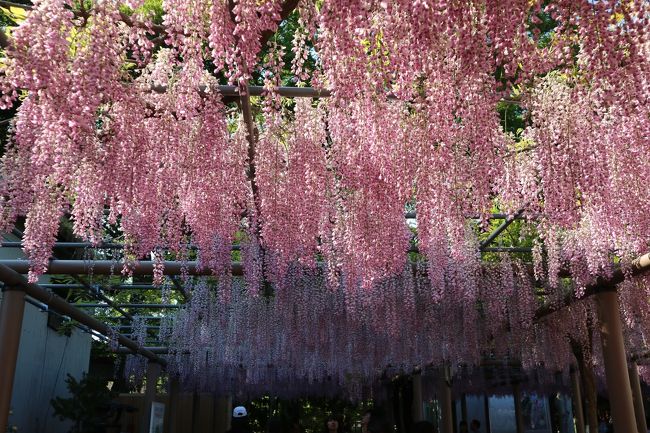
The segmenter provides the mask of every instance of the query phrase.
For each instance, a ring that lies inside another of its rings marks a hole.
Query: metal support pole
[[[21,334],[25,303],[25,292],[21,290],[11,287],[5,287],[1,305],[0,306],[0,432],[7,431],[8,420],[13,388],[20,338]]]
[[[637,365],[635,362],[631,362],[628,368],[635,413],[637,429],[639,433],[647,433],[647,428],[643,399]]]
[[[154,362],[148,362],[146,374],[146,385],[145,389],[143,410],[141,422],[141,433],[149,433],[150,429],[150,422],[152,406],[156,396],[156,387],[161,371],[161,365]]]
[[[513,393],[515,413],[516,425],[516,433],[524,433],[524,426],[523,415],[521,405],[521,396],[520,385],[516,381],[513,385]]]
[[[414,422],[422,421],[424,419],[423,408],[422,385],[422,381],[421,372],[413,373],[412,380],[412,389],[413,393],[412,406],[412,418]]]
[[[571,365],[570,372],[572,391],[572,396],[574,411],[574,416],[576,429],[576,433],[585,433],[585,426],[581,392],[579,379],[578,377],[578,373],[575,367]]]
[[[441,414],[442,419],[440,433],[453,433],[454,429],[452,406],[451,389],[449,382],[450,380],[447,367],[440,370],[440,374],[438,390],[438,397],[440,402]]]
[[[635,418],[634,407],[629,377],[627,371],[627,365],[617,293],[612,291],[604,291],[596,294],[600,323],[600,331],[604,362],[607,387],[615,432],[633,432],[637,429]]]

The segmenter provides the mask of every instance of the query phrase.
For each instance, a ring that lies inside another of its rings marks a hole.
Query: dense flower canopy
[[[426,302],[395,301],[394,317],[404,318],[410,308],[448,308],[470,327],[481,303],[496,316],[518,315],[517,323],[528,330],[536,306],[534,282],[523,277],[525,265],[505,259],[498,285],[484,282],[492,271],[481,264],[475,219],[485,222],[495,207],[511,214],[523,209],[533,237],[534,277],[549,293],[563,293],[562,271],[571,271],[577,296],[597,276],[610,276],[617,261],[624,266],[648,249],[650,202],[650,79],[650,4],[646,1],[529,0],[389,1],[164,0],[161,25],[153,22],[140,1],[100,1],[80,10],[69,0],[40,0],[8,39],[4,73],[0,78],[3,109],[22,99],[0,171],[0,230],[12,229],[18,217],[26,216],[24,243],[33,282],[46,269],[61,217],[70,213],[76,236],[97,243],[106,238],[106,224],[118,225],[128,258],[141,258],[153,251],[188,259],[190,242],[198,247],[198,260],[220,278],[221,299],[229,299],[232,243],[240,244],[250,308],[257,308],[255,297],[271,283],[279,303],[308,298],[290,274],[298,266],[306,272],[320,272],[346,315],[365,310],[388,311],[392,302],[381,296],[381,288],[403,286],[411,270],[409,250],[417,236],[417,277],[426,279]],[[217,85],[237,85],[247,105],[247,84],[260,75],[266,90],[249,117],[234,114],[231,101],[219,94]],[[303,98],[290,103],[277,92],[288,70],[294,83],[331,90],[330,98]],[[479,354],[478,333],[466,329],[463,344],[449,344],[443,357],[468,361]],[[285,51],[272,36],[292,12],[297,17],[290,64],[284,65]],[[505,101],[522,115],[525,124],[516,133],[505,128],[496,106]],[[393,361],[383,354],[360,368],[370,369]],[[341,319],[358,339],[366,325]],[[405,210],[416,209],[416,228],[407,224]],[[432,362],[433,353],[419,353],[415,362]],[[434,333],[439,322],[422,327]],[[522,302],[506,303],[514,295]],[[462,345],[473,345],[466,355]]]

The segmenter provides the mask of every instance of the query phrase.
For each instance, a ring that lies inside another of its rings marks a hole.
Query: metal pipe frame
[[[35,307],[44,312],[52,313],[56,315],[67,319],[69,317],[64,315],[50,309],[47,305],[35,300],[28,296],[25,297],[25,302]],[[88,327],[74,321],[69,322],[75,327],[83,332],[88,333],[97,338],[105,341],[109,341],[108,337],[107,337]],[[130,328],[130,326],[125,326],[126,328]],[[132,353],[130,349],[128,353]],[[127,333],[122,335],[127,336]]]
[[[22,276],[14,270],[0,263],[0,280],[8,286],[20,288],[28,295],[36,300],[45,304],[51,309],[76,321],[96,331],[109,338],[116,335],[112,328],[93,317],[88,315],[80,310],[71,305],[64,299],[52,293],[48,292],[36,284],[30,283]],[[140,346],[135,342],[118,333],[116,336],[119,343],[127,348],[133,353],[144,356],[151,361],[165,366],[166,362],[153,353]]]
[[[159,346],[151,346],[146,349],[153,353],[159,355],[165,355],[169,353],[170,352],[170,348],[169,347]],[[131,353],[128,348],[123,347],[119,347],[115,349],[114,348],[113,353],[122,354],[127,354]],[[185,353],[189,353],[189,351]]]
[[[127,312],[119,308],[115,307],[113,301],[102,293],[101,288],[91,287],[86,280],[82,277],[78,275],[71,275],[73,279],[77,281],[87,289],[93,297],[105,302],[109,305],[113,307],[117,312],[129,320],[133,320],[133,316],[132,316]],[[15,228],[14,227],[13,233],[21,239],[23,238],[23,233]]]
[[[182,304],[141,304],[129,303],[117,304],[113,305],[101,303],[77,303],[73,304],[69,304],[77,308],[122,308],[145,309],[149,308],[156,309],[177,309],[182,307]]]
[[[139,291],[154,290],[161,290],[161,287],[150,284],[121,284],[117,285],[102,286],[99,288],[106,290],[135,290]],[[84,290],[88,288],[85,285],[72,283],[71,284],[59,283],[43,283],[38,285],[47,289],[57,289]],[[176,286],[171,286],[172,290],[177,290]],[[96,285],[91,284],[91,287],[95,287]]]
[[[578,302],[596,294],[600,293],[617,291],[617,285],[625,280],[626,276],[625,272],[619,268],[614,272],[610,278],[606,280],[599,276],[594,283],[586,286],[583,298],[578,299],[571,293],[559,304],[555,304],[542,307],[537,310],[534,320],[537,321],[569,305],[574,302]],[[650,271],[650,253],[646,253],[633,261],[631,265],[630,276],[640,275]]]
[[[93,296],[104,302],[109,306],[126,318],[133,321],[133,316],[129,313],[114,303],[112,299],[108,298],[101,290],[102,289],[96,286],[91,286],[85,279],[78,275],[74,275],[73,278],[86,288],[91,294]]]
[[[88,242],[56,242],[53,249],[114,249],[118,250],[124,248],[124,244],[110,243],[94,245]],[[508,252],[527,253],[533,250],[529,247],[485,247],[481,248],[481,252]],[[23,248],[23,243],[19,241],[4,241],[0,243],[0,247],[15,248]],[[241,249],[239,245],[232,245],[232,251],[238,251]],[[196,249],[197,247],[190,244],[189,249]],[[408,251],[411,252],[418,252],[417,249]]]
[[[48,274],[84,274],[107,275],[119,275],[123,263],[107,260],[90,261],[86,260],[51,260],[45,273]],[[164,268],[164,275],[178,275],[182,274],[184,270],[190,275],[199,276],[213,276],[213,271],[205,267],[200,267],[198,262],[194,261],[190,261],[184,263],[176,261],[162,261]],[[31,262],[30,260],[20,260],[11,259],[7,260],[0,260],[0,264],[9,268],[20,274],[27,274],[29,270]],[[154,266],[158,264],[153,261],[141,261],[132,263],[131,268],[133,275],[153,275],[154,271]],[[232,262],[232,275],[237,276],[243,275],[242,265],[238,262]]]
[[[124,249],[124,244],[111,242],[95,244],[88,242],[55,242],[52,249],[112,249],[119,250]],[[12,248],[23,248],[23,242],[19,241],[2,241],[0,244],[1,247]],[[190,244],[185,247],[191,250],[195,250],[199,248],[195,245]],[[240,245],[232,245],[231,251],[240,251]],[[171,248],[166,246],[161,248],[166,250]]]
[[[483,251],[504,231],[518,218],[522,215],[524,211],[526,206],[524,206],[513,215],[508,217],[505,221],[490,234],[487,239],[481,242],[479,249]]]
[[[479,250],[481,251],[479,252],[488,253],[532,253],[532,247],[486,247]],[[408,253],[420,253],[420,250],[418,246],[414,246],[408,249]]]

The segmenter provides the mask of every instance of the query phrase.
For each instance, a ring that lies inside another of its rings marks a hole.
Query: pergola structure
[[[0,431],[6,426],[16,361],[24,303],[26,299],[38,302],[109,338],[115,338],[115,329],[81,310],[111,308],[128,320],[133,319],[133,309],[146,310],[179,309],[180,305],[161,302],[149,304],[116,303],[82,277],[74,285],[36,284],[32,273],[30,283],[21,275],[37,269],[39,273],[80,276],[87,275],[115,275],[116,263],[110,260],[69,260],[52,259],[45,263],[37,254],[30,260],[0,260],[0,279],[4,284],[4,294],[0,316],[0,345],[3,349],[0,361]],[[638,376],[633,362],[628,376],[628,364],[616,291],[618,285],[626,279],[645,273],[650,267],[650,254],[645,254],[626,264],[624,268],[616,267],[613,272],[593,275],[593,281],[583,284],[580,300],[593,295],[597,298],[599,325],[608,388],[611,398],[612,413],[617,431],[645,431],[643,411],[633,405],[641,403]],[[271,100],[275,97],[296,98],[335,98],[338,103],[343,100],[335,81],[333,91],[324,88],[279,86],[272,78],[266,87],[249,85],[250,71],[239,72],[233,76],[238,80],[238,86],[209,84],[192,83],[198,95],[207,99],[218,93],[220,99],[211,102],[225,103],[236,102],[240,111],[246,145],[245,152],[247,156],[245,169],[250,195],[245,217],[250,225],[248,236],[263,238],[260,226],[271,227],[275,220],[264,220],[264,207],[268,200],[268,192],[264,192],[265,185],[260,186],[260,170],[269,170],[255,165],[259,158],[261,141],[268,140],[256,126],[255,114],[251,102],[251,96],[263,96]],[[129,262],[129,272],[133,275],[152,275],[156,281],[162,275],[170,276],[183,275],[224,277],[225,273],[215,272],[215,268],[196,261],[167,261],[160,259],[160,253],[157,260]],[[474,215],[461,214],[463,219],[479,218],[483,223],[491,218],[504,221],[479,242],[475,254],[488,253],[535,253],[534,248],[529,246],[492,246],[495,241],[515,220],[523,218],[529,204],[523,199],[524,205],[507,214],[498,213]],[[160,368],[165,366],[166,360],[157,355],[167,352],[168,348],[152,348],[144,347],[123,335],[116,335],[121,347],[148,359],[151,367],[147,369],[148,381],[160,373]],[[123,23],[135,31],[141,30],[154,31],[156,39],[167,36],[175,47],[191,58],[189,45],[175,40],[172,29],[159,26],[147,27],[121,12],[116,21]],[[49,242],[49,248],[58,251],[64,249],[97,249],[134,251],[132,244],[112,241],[104,243],[95,241]],[[48,290],[61,288],[76,289],[95,291],[100,303],[79,303],[73,306]],[[289,16],[301,2],[289,0],[279,4],[270,20],[276,27]],[[246,53],[241,43],[242,35],[237,29],[243,19],[235,14],[235,7],[245,2],[232,2],[229,6],[229,18],[235,27],[235,43],[241,50],[235,53],[245,59]],[[567,305],[578,301],[571,297],[566,300],[566,304],[557,302],[543,306],[535,311],[534,318],[538,320]],[[434,261],[435,243],[421,247],[407,238],[410,248],[404,253],[419,253],[420,248],[430,261]],[[383,98],[415,105],[414,101],[405,96],[405,88],[400,88],[395,92],[380,91]],[[272,25],[264,23],[256,34],[260,38],[256,47],[264,47],[273,37]],[[443,432],[448,433],[452,431],[450,398],[448,393],[443,406]],[[1,246],[12,248],[23,246],[29,252],[35,251],[34,238],[23,241],[4,241]],[[150,290],[159,285],[137,284],[114,285],[115,290]],[[170,93],[171,85],[159,84],[153,79],[148,92],[163,95]],[[246,274],[246,265],[239,262],[232,262],[227,274],[231,276],[241,276]],[[271,247],[262,244],[260,255],[263,267],[268,266]],[[75,12],[73,19],[103,18],[83,9]],[[158,254],[167,247],[144,242],[144,250],[139,253],[155,250]],[[185,243],[181,248],[185,250],[205,249],[206,240],[200,240],[201,245]],[[3,32],[0,38],[0,47],[13,50],[12,43]],[[174,287],[187,299],[189,294],[181,281],[173,280]],[[424,207],[424,223],[435,218],[430,208]],[[572,269],[556,269],[558,275],[564,277],[571,276]],[[372,284],[374,276],[369,277],[370,284],[362,274],[360,286],[367,287]],[[415,219],[422,223],[413,211],[405,214],[406,219]],[[325,132],[334,135],[342,132],[330,131],[330,124],[326,122]],[[275,106],[265,106],[272,119]],[[243,247],[239,243],[231,246],[233,251],[239,251]],[[147,387],[147,398],[151,401],[154,391]],[[335,183],[346,176],[336,172]],[[264,222],[257,227],[253,222],[256,218]],[[246,60],[236,67],[247,69]],[[498,100],[513,101],[507,96],[500,96]],[[1,6],[13,6],[10,2],[2,1]],[[316,267],[329,265],[321,261],[316,263]],[[378,54],[369,49],[367,53],[371,57]],[[387,11],[386,16],[399,16],[398,10],[393,15]],[[466,153],[470,154],[476,150],[470,146]],[[444,144],[435,143],[435,148],[443,148]],[[550,190],[545,199],[553,200]],[[305,11],[310,11],[309,6],[301,4]],[[427,233],[428,238],[435,238],[435,234]],[[112,116],[108,114],[105,121],[110,122]],[[19,59],[20,49],[15,49],[16,55]],[[83,216],[72,215],[76,218],[83,220]],[[383,215],[375,214],[375,218],[380,219]],[[417,97],[418,89],[411,96]],[[473,185],[473,189],[480,189],[478,185]],[[269,232],[269,238],[277,233]],[[180,248],[174,245],[174,253]],[[459,119],[463,114],[454,114]],[[554,215],[551,211],[545,218]],[[264,14],[258,11],[258,18]],[[333,82],[340,77],[332,77]],[[432,96],[442,96],[443,92]],[[390,107],[385,112],[390,115]],[[279,234],[284,228],[280,225]],[[329,135],[326,140],[333,141]],[[532,212],[536,214],[538,206]],[[18,38],[20,44],[25,42]],[[272,71],[273,65],[267,68]],[[191,35],[185,35],[189,40]]]
[[[29,268],[29,262],[25,260],[0,260],[0,279],[3,283],[4,296],[0,316],[0,344],[3,348],[0,378],[0,406],[3,410],[5,424],[8,415],[13,379],[15,373],[22,317],[25,301],[31,299],[51,310],[68,317],[107,338],[116,338],[120,345],[116,351],[136,354],[147,358],[149,362],[164,368],[166,361],[158,355],[166,355],[169,349],[165,347],[144,347],[124,336],[116,333],[115,328],[82,311],[86,309],[112,308],[128,318],[134,309],[146,309],[151,311],[170,308],[180,308],[179,304],[115,304],[109,301],[97,304],[69,303],[46,289],[93,289],[86,284],[31,284],[19,274],[26,274]],[[607,382],[614,419],[623,420],[632,428],[641,428],[645,423],[640,384],[635,364],[640,359],[631,359],[628,376],[628,357],[626,353],[616,292],[618,284],[626,278],[622,270],[618,270],[610,279],[600,280],[587,288],[585,297],[596,296],[598,301],[602,344]],[[116,263],[107,261],[69,260],[52,260],[48,273],[68,275],[88,274],[91,270],[94,275],[113,275]],[[198,270],[196,263],[167,262],[165,266],[165,274],[171,276],[181,274],[182,269],[192,275],[210,275],[210,270]],[[650,253],[638,258],[629,276],[642,274],[650,270]],[[443,431],[452,432],[451,403],[444,401],[443,406]],[[142,261],[132,270],[135,275],[151,275],[154,263]],[[149,284],[124,284],[113,287],[119,290],[149,290],[157,288]],[[574,398],[577,398],[577,420],[582,420],[582,410],[576,376],[574,371]],[[540,319],[558,309],[552,306],[539,308],[535,316]],[[155,383],[155,379],[161,372],[159,367],[147,369],[148,383]],[[85,244],[60,242],[59,248],[90,247]],[[233,263],[232,269],[233,275],[241,275],[241,264]],[[518,412],[518,431],[523,428],[521,424],[521,408]],[[153,401],[154,393],[147,392],[147,401]],[[16,247],[16,244],[8,243],[6,247]],[[579,421],[578,428],[584,430],[584,426]],[[498,234],[493,232],[490,238],[494,239]],[[451,399],[448,389],[444,395]],[[570,299],[566,302],[577,302]]]

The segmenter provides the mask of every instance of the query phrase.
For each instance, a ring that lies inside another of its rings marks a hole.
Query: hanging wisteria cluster
[[[297,267],[289,268],[276,297],[250,297],[243,278],[234,278],[228,296],[204,278],[188,282],[191,299],[171,320],[166,319],[158,336],[169,348],[167,371],[179,377],[184,387],[226,395],[254,397],[266,393],[286,397],[347,393],[352,398],[368,397],[382,381],[401,373],[409,373],[416,369],[451,367],[452,375],[471,379],[459,387],[469,391],[487,383],[477,366],[519,366],[521,374],[537,377],[537,383],[554,383],[556,371],[567,371],[567,366],[576,363],[576,349],[597,374],[604,376],[596,304],[591,301],[574,303],[548,315],[540,315],[540,303],[525,265],[506,261],[484,267],[477,285],[477,298],[463,303],[446,297],[436,301],[424,267],[413,272],[409,270],[369,289],[367,296],[351,309],[345,289],[331,290],[324,273]],[[638,350],[648,350],[649,325],[647,304],[650,297],[647,282],[639,280],[628,284],[619,298],[631,316],[625,317],[627,345]],[[144,359],[134,356],[127,365],[126,375],[136,380],[143,376],[146,366]],[[143,321],[136,320],[131,337],[143,345],[150,341],[142,331]],[[546,294],[556,304],[563,302],[572,287]],[[636,303],[630,297],[644,298]]]
[[[440,359],[472,363],[479,359],[485,342],[501,343],[500,330],[511,329],[502,352],[566,338],[566,333],[532,326],[537,294],[524,265],[505,259],[495,268],[481,264],[477,236],[467,218],[486,220],[495,205],[512,214],[523,208],[536,237],[533,253],[535,282],[559,302],[565,292],[563,272],[570,271],[576,296],[598,276],[610,276],[617,261],[624,267],[648,249],[650,202],[650,103],[650,4],[646,1],[535,0],[383,1],[163,0],[163,24],[154,24],[139,1],[128,1],[132,14],[115,1],[96,2],[79,10],[70,0],[40,0],[3,47],[7,56],[0,82],[2,109],[20,103],[0,169],[0,230],[9,230],[25,215],[24,251],[32,261],[31,281],[46,270],[61,217],[70,213],[76,236],[95,243],[103,241],[105,224],[119,225],[128,261],[156,253],[158,283],[162,278],[163,249],[184,260],[191,256],[187,246],[196,245],[200,264],[220,279],[218,296],[198,285],[189,307],[178,319],[171,337],[180,354],[189,349],[195,361],[176,363],[178,370],[229,366],[222,387],[239,374],[238,364],[248,362],[250,384],[269,379],[268,367],[279,381],[292,380],[278,359],[309,381],[324,381],[320,369],[335,381],[368,376],[378,366],[428,363]],[[244,95],[254,73],[263,76],[265,92],[251,118],[237,118],[217,90],[217,84],[235,84]],[[331,97],[284,103],[277,90],[287,69],[298,82],[331,90]],[[294,9],[298,17],[291,64],[285,66],[283,50],[271,36]],[[518,135],[504,131],[496,105],[514,96],[526,123]],[[644,319],[645,300],[625,293],[624,314],[630,324]],[[233,242],[239,243],[246,290],[230,279]],[[520,354],[525,364],[561,362],[535,351]],[[406,208],[417,210],[417,228],[412,230],[403,218]],[[410,264],[408,253],[414,234],[419,248],[418,264]],[[292,346],[310,347],[295,362]],[[274,299],[259,295],[273,285]]]

